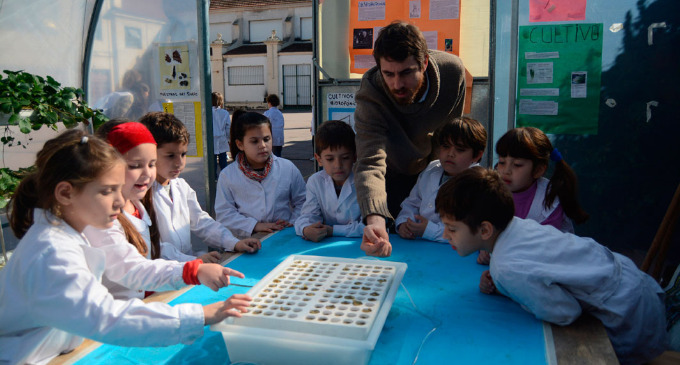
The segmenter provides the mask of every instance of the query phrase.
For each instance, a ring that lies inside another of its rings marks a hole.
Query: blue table
[[[549,327],[547,341],[543,323],[503,296],[481,294],[478,288],[480,274],[489,267],[476,264],[476,254],[462,259],[446,244],[423,241],[407,241],[393,234],[390,238],[393,247],[392,256],[383,260],[406,262],[408,267],[371,359],[370,364],[412,364],[417,355],[417,364],[547,364],[549,358],[555,359]],[[316,244],[305,240],[295,235],[292,227],[264,239],[262,251],[254,255],[241,255],[227,265],[246,274],[246,279],[234,279],[235,283],[253,285],[291,254],[377,259],[366,257],[359,248],[360,239],[332,238]],[[229,364],[227,351],[221,333],[212,332],[206,325],[204,336],[191,345],[179,345],[163,348],[126,348],[102,344],[79,361],[83,364],[180,363]],[[174,304],[189,302],[207,304],[226,299],[233,294],[247,292],[248,288],[231,286],[214,292],[204,286],[196,286],[169,303]]]

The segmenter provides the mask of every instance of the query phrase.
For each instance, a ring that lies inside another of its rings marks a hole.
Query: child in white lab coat
[[[143,289],[154,290],[178,289],[185,285],[175,273],[181,271],[185,264],[198,270],[203,261],[199,259],[195,262],[179,263],[175,261],[160,260],[151,262],[147,259],[159,260],[160,254],[159,235],[156,222],[150,188],[156,176],[156,144],[154,138],[144,125],[124,119],[113,119],[100,126],[96,134],[106,140],[122,154],[126,166],[125,183],[122,192],[125,202],[117,221],[108,230],[86,229],[84,233],[93,246],[103,249],[107,254],[107,270],[101,281],[115,299],[145,298],[145,293]],[[170,288],[163,288],[159,283],[174,283]],[[212,263],[202,269],[215,265],[214,270],[218,270],[221,266]],[[134,272],[144,272],[146,275],[138,275]]]
[[[320,242],[323,238],[332,236],[361,237],[365,226],[361,221],[361,212],[357,201],[354,183],[353,167],[356,157],[355,133],[350,125],[342,121],[331,120],[323,123],[319,128],[316,135],[315,158],[323,170],[316,173],[309,177],[306,187],[306,199],[299,218],[295,222],[296,233],[306,239],[315,242]]]
[[[109,268],[107,252],[91,244],[83,234],[84,229],[110,229],[119,214],[124,202],[121,192],[125,179],[124,162],[114,148],[98,138],[73,128],[46,142],[36,159],[36,171],[22,180],[12,199],[12,209],[9,218],[14,234],[22,239],[0,275],[0,363],[46,363],[59,354],[69,352],[78,346],[84,337],[97,341],[123,346],[166,346],[179,343],[190,343],[203,334],[204,326],[245,311],[251,299],[248,295],[234,295],[229,300],[208,305],[184,304],[173,306],[163,303],[146,304],[136,299],[125,301],[115,300],[100,281]],[[222,267],[225,274],[243,277],[239,272]],[[228,276],[222,276],[222,286],[228,284]],[[133,249],[130,244],[121,246]],[[185,269],[182,275],[191,274]]]
[[[588,219],[588,215],[582,208],[578,200],[577,185],[577,176],[563,158],[560,152],[554,148],[546,134],[539,129],[531,127],[522,127],[510,130],[501,137],[496,144],[496,152],[499,157],[497,168],[503,180],[512,192],[515,208],[515,215],[521,218],[532,219],[544,225],[551,225],[564,232],[574,233],[572,219],[576,223],[583,223]],[[555,164],[554,171],[550,179],[543,177],[551,161]]]
[[[272,128],[268,118],[259,113],[236,111],[233,115],[230,136],[230,149],[235,155],[235,162],[222,171],[219,176],[215,203],[216,219],[238,235],[247,236],[257,232],[273,232],[293,225],[300,214],[301,208],[305,200],[305,183],[300,172],[294,164],[288,160],[274,156],[271,152],[272,144]]]
[[[268,110],[263,113],[270,121],[272,129],[272,154],[278,157],[282,157],[282,150],[284,143],[284,117],[282,113],[278,108],[280,104],[280,100],[278,96],[274,94],[270,94],[266,98],[268,106]]]
[[[203,253],[195,252],[191,243],[192,232],[210,246],[229,251],[255,253],[261,246],[260,240],[253,238],[237,239],[230,230],[222,226],[201,208],[194,191],[185,180],[178,177],[185,167],[189,138],[189,134],[183,123],[172,114],[163,112],[150,112],[139,120],[148,128],[157,143],[157,159],[156,180],[153,185],[153,203],[156,211],[162,245],[161,254],[163,258],[181,261],[191,261]],[[218,252],[213,251],[200,257],[205,262],[217,262],[221,257]]]
[[[224,109],[224,98],[222,94],[218,92],[212,92],[212,99],[213,131],[213,147],[215,160],[214,167],[217,174],[227,166],[227,153],[229,150],[229,142],[230,120],[229,112]]]
[[[487,133],[483,125],[476,120],[466,117],[458,117],[444,123],[436,130],[433,139],[438,143],[438,160],[433,161],[421,172],[415,185],[408,196],[401,204],[401,210],[395,221],[397,232],[402,238],[408,239],[421,238],[432,241],[446,242],[442,237],[444,226],[434,208],[434,203],[439,187],[453,176],[473,166],[478,166],[486,147]]]
[[[464,171],[442,186],[436,198],[436,209],[445,225],[444,236],[461,257],[483,249],[491,252],[493,257],[490,263],[491,276],[498,292],[512,299],[539,319],[560,325],[569,325],[585,311],[603,323],[619,360],[622,364],[642,364],[664,351],[666,332],[664,293],[654,279],[639,270],[631,260],[606,248],[593,240],[562,232],[551,226],[542,225],[534,220],[513,217],[515,210],[512,195],[496,171],[479,168]]]

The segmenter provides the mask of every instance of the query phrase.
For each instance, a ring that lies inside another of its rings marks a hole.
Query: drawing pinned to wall
[[[363,28],[361,29],[354,29],[353,48],[356,49],[373,49],[373,28]]]
[[[350,62],[350,73],[363,73],[376,64],[372,59],[372,47],[381,29],[395,20],[404,20],[417,26],[425,36],[428,48],[459,54],[460,26],[460,0],[424,0],[392,1],[379,0],[373,1],[350,0],[350,13],[349,36],[352,41],[349,46]],[[373,43],[369,48],[367,43],[360,40],[364,30],[373,29],[372,37]]]
[[[187,45],[178,45],[176,46],[163,46],[159,47],[159,65],[161,76],[161,90],[186,90],[191,89],[189,53]]]
[[[460,10],[459,7],[459,0],[430,0],[429,15],[430,19],[433,20],[458,19]]]
[[[386,1],[385,0],[381,1],[360,1],[358,5],[358,17],[360,21],[364,21],[385,20]]]
[[[585,18],[587,0],[570,0],[566,1],[562,0],[530,0],[530,11],[529,18],[530,22],[542,22],[567,21],[584,20]]]
[[[546,133],[561,134],[598,134],[599,101],[602,67],[603,24],[575,24],[533,25],[520,27],[518,53],[517,126],[531,126],[539,128]]]
[[[409,18],[413,19],[422,17],[421,16],[421,4],[419,0],[414,0],[416,1],[409,1]]]

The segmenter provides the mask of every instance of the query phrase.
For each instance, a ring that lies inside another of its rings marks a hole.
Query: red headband
[[[156,143],[151,133],[143,124],[136,122],[126,122],[128,123],[123,123],[116,126],[108,133],[107,138],[108,142],[122,154],[124,154],[133,148],[141,144],[148,143],[156,145]]]

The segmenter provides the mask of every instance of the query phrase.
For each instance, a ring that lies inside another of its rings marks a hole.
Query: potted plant
[[[4,125],[4,133],[0,139],[4,151],[5,147],[18,146],[22,145],[21,141],[16,139],[12,126],[17,126],[20,132],[27,135],[45,126],[57,131],[58,123],[62,123],[67,128],[74,127],[82,123],[88,125],[91,120],[95,127],[109,119],[103,113],[92,109],[82,100],[84,93],[82,89],[71,87],[64,87],[50,76],[44,77],[21,71],[14,71],[4,70],[4,77],[0,72],[0,125]],[[5,207],[20,178],[31,168],[14,171],[3,166],[0,170],[0,208]]]

